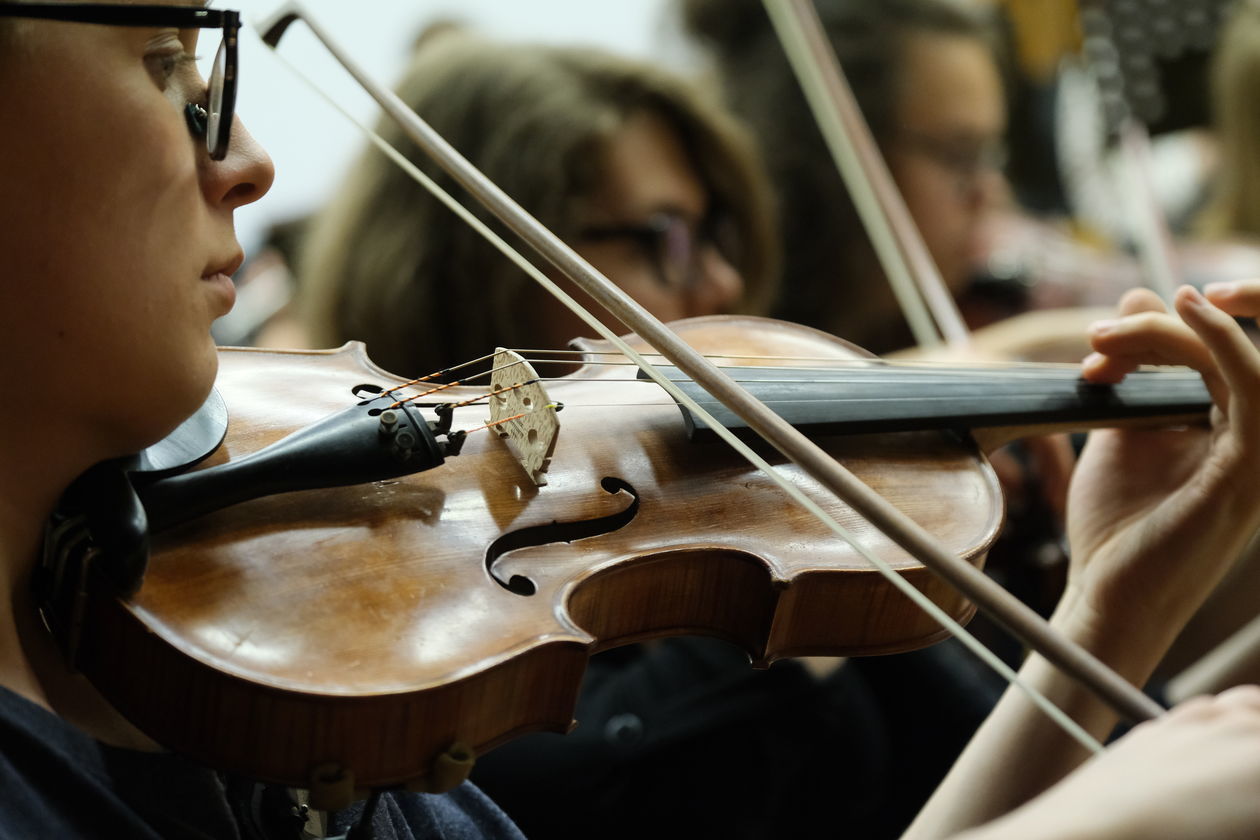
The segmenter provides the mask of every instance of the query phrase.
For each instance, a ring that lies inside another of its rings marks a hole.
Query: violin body
[[[460,456],[429,472],[364,485],[284,494],[238,504],[157,535],[145,582],[134,598],[99,598],[89,607],[77,664],[124,714],[169,748],[262,780],[309,788],[328,782],[356,788],[448,786],[433,764],[457,744],[479,753],[528,730],[568,731],[587,656],[604,648],[669,635],[707,633],[742,645],[759,666],[791,655],[888,653],[924,646],[945,632],[875,573],[851,546],[834,537],[721,442],[688,442],[678,408],[657,386],[632,381],[623,366],[589,364],[576,374],[545,385],[552,399],[566,404],[546,486],[536,487],[493,432],[470,435]],[[999,530],[1003,508],[997,480],[974,445],[950,432],[830,438],[828,450],[961,555],[979,563]],[[390,387],[402,381],[370,364],[359,343],[336,350],[307,353],[225,348],[218,380],[230,416],[227,440],[207,465],[242,457],[345,406],[362,383]],[[719,316],[676,325],[686,338],[707,353],[852,358],[857,350],[822,333],[773,321]],[[817,489],[811,496],[958,620],[969,619],[972,606],[828,495]],[[484,404],[455,409],[454,426],[473,429],[486,421]],[[434,403],[474,397],[485,388],[457,387],[434,396]],[[813,482],[785,466],[805,488]]]

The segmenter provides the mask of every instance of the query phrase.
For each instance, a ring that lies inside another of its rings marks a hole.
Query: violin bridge
[[[508,443],[509,447],[532,481],[539,487],[547,483],[546,475],[559,433],[557,410],[540,383],[538,375],[529,363],[517,353],[503,348],[497,348],[492,367],[492,394],[489,400],[491,411],[490,421]]]

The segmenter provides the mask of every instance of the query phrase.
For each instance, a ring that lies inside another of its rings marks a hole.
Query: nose
[[[690,295],[688,316],[697,316],[719,314],[731,311],[743,296],[744,282],[739,272],[713,244],[707,244],[700,250],[697,280]]]
[[[969,209],[980,212],[990,209],[997,204],[1008,189],[1007,181],[1002,171],[996,168],[986,167],[976,172],[970,184],[967,196]]]
[[[202,187],[208,201],[213,205],[222,207],[230,211],[258,200],[269,190],[274,180],[274,166],[269,156],[247,131],[239,118],[234,118],[230,143],[225,160],[215,162],[206,159],[202,175]]]

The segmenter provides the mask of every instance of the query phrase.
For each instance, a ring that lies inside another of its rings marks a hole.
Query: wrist
[[[1175,632],[1164,622],[1153,620],[1135,620],[1133,616],[1121,617],[1101,609],[1076,588],[1068,587],[1049,621],[1054,628],[1138,687],[1144,684],[1169,648],[1175,637]]]

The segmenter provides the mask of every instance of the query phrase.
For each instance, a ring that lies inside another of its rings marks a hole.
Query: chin
[[[179,396],[179,400],[173,400],[173,405],[177,403],[180,409],[172,429],[200,408],[211,391],[217,378],[219,360],[217,347],[207,338],[206,349],[198,357],[183,368],[183,381],[173,389]]]
[[[173,355],[160,370],[153,371],[152,382],[160,384],[148,390],[163,397],[155,403],[141,398],[135,402],[135,411],[129,412],[127,440],[118,455],[134,454],[163,439],[200,408],[208,396],[214,384],[218,368],[217,350],[207,341],[207,351],[186,356],[181,364]]]

